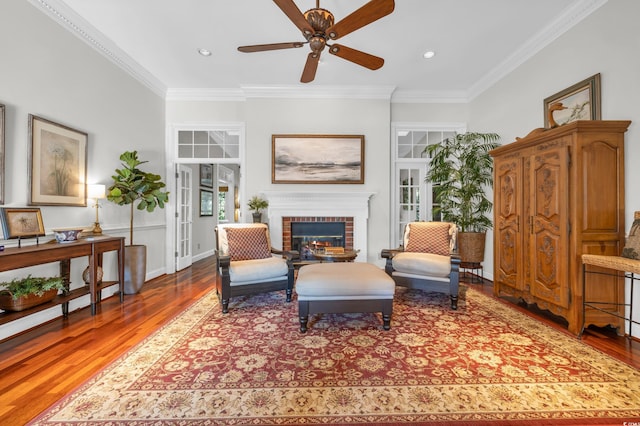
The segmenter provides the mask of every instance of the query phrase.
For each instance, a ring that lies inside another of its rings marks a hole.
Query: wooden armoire
[[[577,121],[552,129],[533,131],[527,136],[493,150],[491,154],[494,158],[494,295],[499,296],[510,296],[532,303],[566,319],[569,331],[577,335],[581,331],[583,316],[583,278],[581,258],[582,253],[619,256],[625,243],[624,206],[624,134],[631,121],[599,121]],[[589,273],[585,290],[590,300],[624,304],[624,278]],[[622,320],[606,313],[591,309],[586,312],[585,325],[612,326],[624,331]],[[609,311],[623,314],[623,306],[608,306]]]

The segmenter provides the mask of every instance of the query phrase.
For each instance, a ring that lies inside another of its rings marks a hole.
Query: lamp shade
[[[87,198],[96,199],[101,199],[106,197],[105,191],[106,191],[105,185],[101,184],[89,184],[87,190]]]

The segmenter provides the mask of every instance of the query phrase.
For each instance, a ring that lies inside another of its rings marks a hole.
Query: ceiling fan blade
[[[380,68],[384,65],[384,59],[358,50],[337,44],[334,44],[330,46],[329,52],[332,54],[367,68],[372,70],[376,70]]]
[[[291,48],[297,48],[301,47],[305,44],[301,42],[288,42],[284,43],[264,44],[257,45],[243,46],[238,47],[238,51],[248,53],[264,51],[284,49]]]
[[[308,55],[306,63],[300,81],[303,83],[308,83],[314,80],[319,61],[320,57],[320,53],[311,52]]]
[[[302,32],[306,36],[313,35],[314,31],[310,24],[306,20],[304,15],[292,0],[273,0],[277,5]]]
[[[361,7],[326,30],[327,37],[335,40],[369,24],[393,12],[395,5],[394,0],[372,0]]]

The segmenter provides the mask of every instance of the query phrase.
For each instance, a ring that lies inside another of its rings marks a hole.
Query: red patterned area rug
[[[274,293],[232,300],[229,313],[223,316],[214,291],[206,296],[32,422],[37,425],[213,425],[414,424],[499,425],[532,424],[618,424],[640,418],[640,372],[481,293],[463,285],[458,311],[450,311],[448,295],[397,288],[391,331],[382,330],[380,314],[327,314],[313,316],[308,333],[300,334],[296,302],[285,304],[283,294]]]

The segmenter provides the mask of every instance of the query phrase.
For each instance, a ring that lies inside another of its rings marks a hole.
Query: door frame
[[[172,177],[166,179],[166,189],[171,194],[176,194],[176,171],[179,164],[236,164],[240,166],[240,173],[238,185],[239,194],[245,194],[245,180],[243,174],[245,163],[245,122],[213,122],[211,123],[173,123],[167,125],[165,135],[165,155],[166,159],[165,172],[167,177]],[[203,158],[178,158],[178,134],[179,130],[203,130],[207,131],[232,130],[240,132],[239,159]],[[166,230],[165,235],[166,246],[165,255],[166,274],[176,273],[175,254],[178,246],[176,224],[177,204],[170,195],[170,201],[166,204],[165,213]],[[245,206],[244,198],[240,198],[240,205]],[[241,216],[245,210],[241,208]]]

